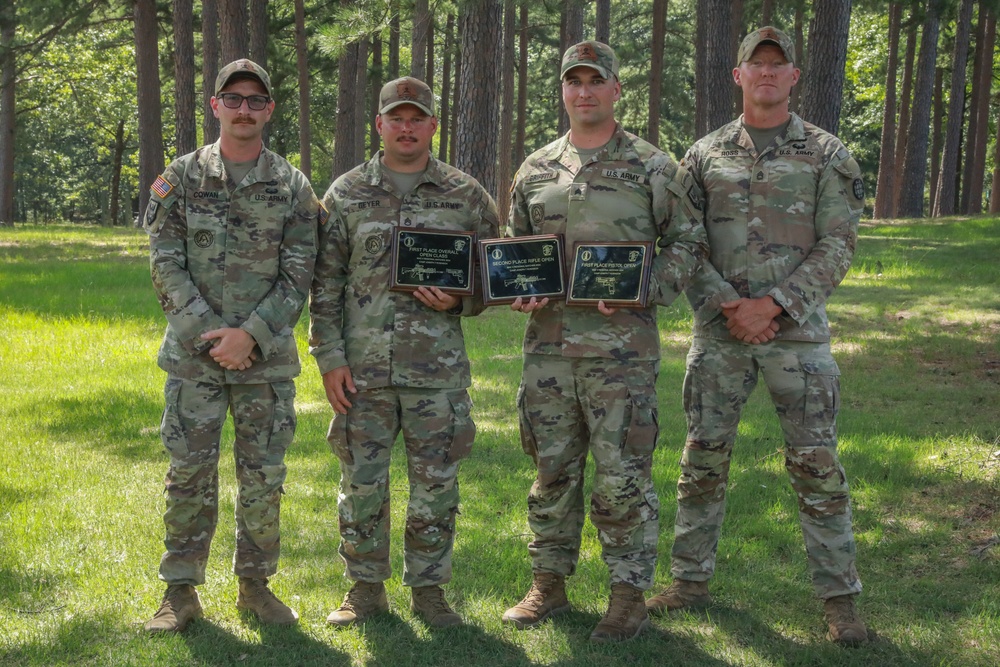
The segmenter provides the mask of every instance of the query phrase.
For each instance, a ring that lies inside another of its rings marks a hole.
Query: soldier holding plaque
[[[614,117],[614,104],[619,98],[618,61],[610,46],[592,40],[572,46],[561,60],[562,94],[570,120],[570,133],[529,156],[514,179],[508,232],[510,236],[562,234],[568,250],[582,244],[590,246],[592,261],[617,243],[648,244],[657,253],[651,259],[645,298],[631,307],[615,308],[599,298],[573,306],[558,298],[516,299],[510,307],[530,315],[524,340],[524,370],[517,398],[523,447],[536,463],[537,476],[528,497],[528,517],[535,538],[529,545],[534,581],[524,600],[504,613],[503,620],[520,628],[533,626],[569,608],[564,580],[576,570],[584,517],[584,474],[588,454],[593,456],[595,469],[590,518],[597,529],[611,580],[610,607],[590,637],[595,641],[620,641],[636,637],[649,622],[642,595],[652,585],[656,563],[659,505],[651,480],[652,456],[658,436],[656,383],[659,355],[656,305],[669,305],[681,293],[707,253],[700,191],[684,170],[654,146],[625,131]]]
[[[341,489],[338,504],[341,552],[346,564],[346,576],[354,582],[341,607],[328,616],[328,623],[346,627],[388,610],[384,581],[389,578],[389,469],[391,448],[402,431],[409,472],[409,501],[406,515],[403,582],[412,592],[412,609],[430,625],[440,627],[462,622],[448,604],[441,586],[451,580],[451,556],[459,498],[458,463],[470,453],[475,433],[469,394],[470,376],[460,318],[482,311],[481,298],[457,295],[432,284],[411,286],[408,292],[391,290],[393,272],[418,282],[437,271],[436,259],[471,251],[472,237],[457,234],[451,243],[439,247],[414,232],[473,233],[481,239],[498,236],[496,203],[474,178],[434,158],[429,151],[437,125],[432,92],[424,82],[405,76],[382,87],[376,125],[384,143],[382,152],[335,180],[323,199],[331,218],[322,231],[311,297],[310,349],[319,366],[328,399],[335,412],[327,440],[340,461]],[[393,242],[405,243],[406,256],[398,258]],[[451,273],[462,270],[444,259]]]

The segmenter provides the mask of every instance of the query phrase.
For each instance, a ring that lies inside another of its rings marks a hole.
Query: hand
[[[539,301],[536,297],[532,296],[527,302],[523,301],[522,297],[517,297],[511,305],[512,310],[527,314],[544,307],[549,303],[549,298],[545,297]]]
[[[235,328],[223,328],[209,331],[201,335],[201,340],[213,340],[213,346],[209,351],[209,355],[223,368],[230,370],[246,370],[252,366],[252,361],[257,359],[253,352],[256,342],[252,336],[243,329]]]
[[[599,312],[604,316],[608,317],[616,313],[618,309],[613,307],[609,307],[605,306],[604,301],[599,299],[597,307]]]
[[[327,399],[334,411],[345,415],[352,404],[347,397],[345,389],[352,394],[357,392],[349,366],[342,366],[322,374],[323,383]]]
[[[454,295],[446,293],[435,287],[430,287],[422,286],[412,293],[423,304],[437,311],[447,311],[453,309],[460,303],[460,299]]]
[[[735,338],[748,343],[755,344],[766,342],[774,338],[778,329],[775,319],[783,310],[769,295],[761,298],[753,299],[743,298],[721,304],[721,311],[727,317],[726,327]]]

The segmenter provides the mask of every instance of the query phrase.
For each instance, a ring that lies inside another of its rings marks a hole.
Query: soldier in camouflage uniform
[[[160,578],[169,584],[161,608],[144,627],[149,632],[180,631],[202,611],[194,586],[204,583],[210,545],[217,523],[218,467],[221,431],[229,411],[233,416],[235,432],[234,452],[239,488],[236,509],[236,550],[233,566],[239,578],[238,606],[268,623],[291,624],[298,616],[267,589],[268,577],[275,573],[279,556],[279,508],[286,472],[283,455],[293,438],[296,422],[293,379],[300,369],[293,329],[307,296],[315,259],[319,202],[306,178],[285,160],[263,147],[262,132],[274,109],[268,72],[249,60],[237,60],[220,70],[211,104],[221,129],[219,141],[175,160],[154,183],[143,224],[150,237],[152,281],[168,323],[157,364],[168,373],[161,436],[171,460],[166,479],[165,551],[160,566]]]
[[[742,409],[761,374],[768,388],[785,436],[785,464],[798,499],[799,513],[814,589],[824,601],[831,640],[852,644],[867,639],[866,628],[855,612],[853,596],[860,592],[847,479],[837,455],[836,417],[839,405],[839,371],[830,351],[830,330],[824,304],[850,268],[865,196],[859,166],[836,137],[788,112],[788,97],[800,74],[793,64],[793,45],[785,33],[767,26],[749,34],[740,46],[734,80],[743,90],[744,116],[697,141],[682,161],[705,191],[710,257],[686,293],[695,313],[694,340],[688,356],[683,398],[689,430],[681,463],[672,565],[673,584],[646,604],[654,612],[709,603],[707,580],[712,576],[724,512],[731,454]]]
[[[385,148],[378,155],[335,180],[323,199],[331,213],[330,223],[322,232],[310,304],[311,321],[310,346],[323,378],[327,396],[336,413],[327,438],[341,465],[341,489],[338,506],[341,547],[347,577],[355,582],[340,607],[326,619],[333,625],[350,626],[389,609],[383,582],[391,576],[389,549],[390,510],[389,475],[391,450],[401,430],[408,464],[409,498],[404,535],[404,585],[411,587],[413,611],[435,628],[461,623],[461,619],[448,605],[441,586],[452,579],[451,558],[459,502],[458,465],[471,451],[475,433],[469,394],[470,372],[460,318],[482,312],[482,298],[459,297],[425,285],[410,293],[389,290],[393,231],[398,228],[470,231],[484,239],[498,236],[497,210],[493,199],[474,178],[434,158],[428,150],[437,126],[432,93],[424,82],[405,76],[382,87],[376,124]]]
[[[513,181],[508,235],[563,234],[568,249],[576,242],[651,241],[658,245],[645,307],[613,309],[601,301],[596,306],[572,306],[546,299],[515,300],[512,308],[531,314],[524,338],[524,370],[517,397],[522,445],[537,467],[537,477],[528,496],[528,519],[535,538],[529,545],[534,583],[524,599],[505,613],[502,620],[519,628],[531,627],[568,608],[564,580],[576,570],[585,515],[583,490],[586,459],[592,454],[595,467],[590,516],[598,534],[612,586],[608,611],[590,637],[596,641],[617,641],[635,638],[648,623],[642,592],[652,586],[656,561],[659,503],[651,479],[652,457],[659,431],[656,390],[659,355],[656,305],[669,305],[680,294],[706,254],[706,234],[701,222],[701,194],[691,177],[662,151],[624,130],[614,117],[614,103],[619,98],[618,61],[610,46],[589,40],[568,48],[561,63],[562,93],[572,126],[568,134],[527,157]]]

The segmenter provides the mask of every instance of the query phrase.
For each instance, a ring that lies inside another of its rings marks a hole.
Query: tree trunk
[[[974,0],[962,0],[956,26],[954,50],[952,60],[952,71],[947,126],[945,136],[941,176],[938,180],[936,201],[933,210],[933,217],[949,216],[955,214],[956,196],[956,187],[954,175],[960,173],[959,164],[959,155],[964,117],[966,76],[968,56],[971,22],[974,5]]]
[[[559,54],[560,62],[563,55],[569,47],[583,41],[583,10],[578,0],[563,0],[560,33],[560,47]],[[559,98],[559,118],[557,128],[557,133],[560,137],[569,130],[569,119],[560,93]]]
[[[453,47],[455,16],[449,12],[447,17],[443,47],[444,53],[441,93],[441,107],[439,111],[439,133],[438,160],[448,161],[449,152],[450,122],[451,73],[453,57]]]
[[[731,14],[728,0],[698,0],[697,30],[701,48],[696,45],[696,51],[705,54],[699,58],[696,68],[696,97],[702,97],[704,124],[698,133],[699,137],[720,127],[732,119],[732,111],[730,89],[733,84],[732,72],[735,59],[731,57],[730,30],[730,20]],[[700,73],[697,65],[701,65]]]
[[[985,171],[985,162],[989,133],[989,105],[991,90],[993,67],[993,59],[996,37],[996,19],[987,8],[985,0],[980,0],[979,9],[979,29],[977,33],[976,66],[977,70],[973,69],[977,75],[973,83],[973,105],[970,111],[970,120],[966,146],[966,167],[963,178],[961,213],[974,215],[982,212],[983,186]]]
[[[136,0],[134,9],[137,79],[137,94],[139,141],[139,220],[141,220],[149,200],[149,188],[164,168],[164,151],[161,113],[160,84],[157,47],[158,43],[156,12],[156,0]]]
[[[426,59],[425,76],[424,81],[433,92],[434,88],[434,79],[435,69],[434,60],[435,54],[434,50],[435,28],[435,23],[433,15],[429,14],[427,29]]]
[[[707,22],[704,17],[708,10],[708,0],[697,0],[696,5],[694,57],[695,81],[694,139],[707,135],[709,126],[706,110],[707,100],[709,96],[708,87],[706,81],[706,66],[708,34],[707,29]]]
[[[991,184],[991,194],[989,206],[989,214],[1000,214],[1000,123],[997,123],[997,130],[995,142],[994,161],[994,167]]]
[[[193,0],[173,0],[174,90],[176,153],[179,157],[197,149],[197,127],[195,115],[196,110],[193,23]]]
[[[15,0],[11,0],[0,9],[0,226],[14,224],[14,150],[16,119],[15,111],[16,97],[16,81],[15,54],[11,48],[14,43],[16,28]]]
[[[456,165],[456,153],[458,122],[462,110],[461,105],[463,57],[463,38],[460,33],[456,39],[455,69],[452,100],[452,107],[450,127],[451,139],[448,156],[448,164]],[[461,33],[461,15],[458,20],[457,29]]]
[[[653,6],[651,56],[650,60],[649,81],[647,140],[654,145],[659,145],[659,138],[660,112],[662,100],[662,94],[661,89],[663,70],[664,46],[668,0],[653,0]]]
[[[763,0],[761,12],[761,26],[767,26],[772,24],[773,20],[773,15],[775,7],[775,0]]]
[[[426,74],[426,53],[430,18],[428,0],[415,0],[412,21],[411,46],[411,66],[410,75],[424,82]]]
[[[805,38],[804,27],[805,21],[803,0],[798,0],[796,4],[794,18],[794,24],[795,64],[804,73],[807,65],[805,55]],[[802,84],[793,87],[790,100],[790,110],[801,115]],[[742,95],[740,95],[740,107],[742,110]]]
[[[371,110],[364,122],[369,122],[369,148],[368,155],[374,156],[380,148],[380,138],[374,120],[379,111],[380,91],[385,82],[383,78],[383,54],[381,34],[377,32],[372,35],[372,61],[370,95]]]
[[[462,5],[458,31],[462,38],[462,67],[457,131],[455,135],[456,155],[456,166],[476,178],[494,197],[497,191],[496,175],[498,110],[495,98],[495,90],[481,83],[500,80],[501,47],[500,31],[495,29],[502,22],[502,3],[498,0],[481,0],[480,2]]]
[[[305,15],[304,0],[294,0],[296,58],[299,93],[299,139],[300,169],[307,179],[311,180],[312,176],[311,167],[311,132],[309,108],[310,104],[310,81],[308,63],[308,48],[305,24]]]
[[[121,118],[118,122],[115,133],[115,143],[113,153],[111,176],[111,187],[109,207],[109,221],[112,226],[118,225],[120,221],[121,175],[122,170],[123,156],[125,148],[124,133],[125,118]]]
[[[596,41],[608,44],[610,40],[611,0],[597,0],[595,12],[595,37]],[[654,0],[654,18],[655,16],[655,3],[660,0]],[[663,0],[664,4],[667,0]]]
[[[333,167],[331,177],[334,180],[354,167],[357,163],[354,150],[356,135],[360,130],[355,124],[355,88],[357,80],[358,44],[354,42],[346,46],[338,61],[338,100],[337,104]]]
[[[911,14],[910,25],[908,29],[902,89],[900,97],[895,152],[895,173],[897,180],[897,186],[893,196],[892,213],[890,217],[898,217],[900,204],[902,196],[902,175],[908,142],[908,135],[910,112],[912,105],[912,87],[916,56],[916,32],[917,22]]]
[[[514,164],[519,166],[525,158],[527,91],[528,43],[528,8],[526,4],[522,4],[520,8],[519,23],[519,54],[517,102],[517,121],[515,143],[515,153]]]
[[[353,100],[354,104],[354,125],[357,130],[354,135],[354,142],[352,154],[355,165],[365,160],[365,147],[367,136],[366,128],[369,121],[374,126],[374,116],[368,119],[365,112],[367,99],[365,93],[367,86],[369,38],[365,36],[357,45],[358,53],[357,57]]]
[[[940,176],[940,161],[942,146],[942,132],[944,113],[943,87],[944,69],[936,66],[932,109],[933,109],[931,126],[930,151],[930,174],[929,178],[930,184],[928,196],[929,201],[928,206],[929,212],[934,210],[937,196],[938,180]]]
[[[729,43],[731,44],[729,62],[733,65],[737,57],[738,47],[744,35],[747,31],[744,21],[744,15],[745,5],[744,0],[734,0],[731,3],[730,32]],[[732,106],[735,116],[741,115],[743,110],[742,101],[742,91],[737,85],[731,85],[730,88],[732,92]]]
[[[249,0],[248,30],[249,58],[266,69],[268,62],[267,52],[268,36],[268,0]]]
[[[510,190],[507,186],[512,179],[512,157],[513,149],[512,142],[515,100],[514,83],[515,60],[516,56],[514,48],[516,13],[515,0],[504,0],[503,20],[501,94],[502,112],[500,118],[500,130],[498,171],[497,180],[497,202],[500,220],[506,220],[510,202]]]
[[[202,0],[202,45],[203,119],[202,123],[203,133],[202,143],[207,144],[215,143],[219,135],[218,122],[211,109],[210,101],[213,96],[215,80],[218,74],[220,53],[218,8],[216,0]]]
[[[246,0],[218,0],[222,59],[223,65],[239,59],[249,57],[249,43],[247,25],[247,11]]]
[[[805,77],[802,104],[802,117],[833,134],[837,134],[842,103],[851,9],[851,0],[829,0],[815,4],[813,18],[810,25],[809,44],[809,71],[816,74]]]
[[[399,56],[400,44],[400,29],[399,0],[392,0],[390,5],[391,9],[390,27],[389,58],[387,77],[387,81],[391,81],[399,78],[400,74]]]
[[[940,25],[940,0],[928,0],[926,17],[923,24],[923,32],[915,77],[914,96],[908,129],[908,142],[902,175],[900,207],[896,216],[904,218],[918,218],[923,216],[923,205],[926,176],[927,144],[934,71],[937,53],[937,44]]]
[[[874,219],[885,219],[892,216],[892,203],[895,186],[896,97],[896,84],[898,64],[899,37],[902,9],[901,2],[890,2],[889,15],[888,57],[879,162],[878,176],[874,209]]]

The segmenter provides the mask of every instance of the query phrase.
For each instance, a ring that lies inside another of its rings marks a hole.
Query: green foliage
[[[640,638],[622,645],[592,645],[586,639],[606,606],[608,583],[596,533],[587,523],[578,571],[568,584],[573,611],[534,631],[519,632],[500,623],[500,614],[523,595],[530,581],[525,498],[535,471],[519,445],[514,402],[520,371],[523,316],[498,307],[464,323],[474,379],[476,447],[461,471],[462,496],[450,597],[467,626],[432,632],[408,611],[408,591],[398,582],[407,487],[405,461],[398,442],[391,472],[392,562],[396,575],[387,582],[392,613],[357,629],[333,630],[324,620],[349,587],[337,549],[338,468],[324,437],[331,413],[314,366],[306,356],[296,395],[299,421],[282,508],[282,563],[272,587],[302,614],[299,627],[266,628],[237,614],[232,566],[234,485],[227,428],[220,472],[220,524],[201,594],[206,615],[181,636],[146,637],[140,627],[156,608],[163,589],[155,574],[162,547],[163,475],[168,461],[158,437],[164,375],[154,367],[164,320],[149,283],[146,237],[134,230],[65,226],[0,228],[0,393],[0,566],[0,664],[12,667],[63,665],[223,665],[237,667],[400,664],[438,667],[478,665],[790,665],[831,666],[990,665],[1000,663],[1000,500],[1000,299],[994,286],[1000,282],[1000,218],[981,218],[863,226],[854,267],[829,305],[843,384],[839,451],[850,478],[861,578],[860,610],[877,638],[868,646],[846,651],[825,641],[820,607],[808,582],[795,501],[783,465],[781,433],[765,390],[759,386],[745,410],[731,468],[728,513],[712,588],[716,603],[705,612],[658,618]],[[659,384],[661,434],[652,471],[661,502],[659,585],[667,583],[678,463],[684,437],[680,390],[692,321],[684,302],[659,312],[663,356]],[[305,353],[305,322],[299,322],[296,334]]]

